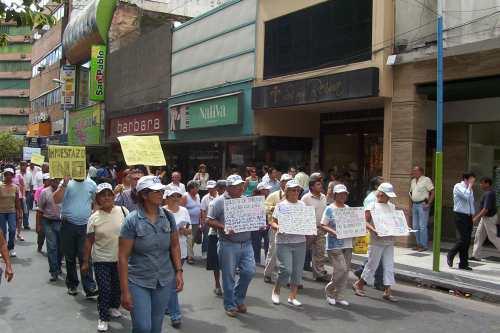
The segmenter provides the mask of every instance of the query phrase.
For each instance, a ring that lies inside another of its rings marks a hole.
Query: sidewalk
[[[429,287],[433,287],[457,291],[463,294],[468,293],[471,297],[490,302],[500,302],[500,255],[495,248],[486,248],[482,254],[486,257],[480,262],[470,261],[469,264],[473,271],[458,270],[458,254],[455,259],[453,268],[448,267],[446,259],[446,250],[441,251],[440,268],[440,272],[436,272],[432,271],[433,258],[432,251],[421,252],[417,252],[407,248],[395,247],[395,273],[398,280],[420,284]],[[358,266],[364,263],[366,255],[353,255],[353,265]],[[452,244],[448,243],[443,243],[441,248],[446,249],[450,248]]]

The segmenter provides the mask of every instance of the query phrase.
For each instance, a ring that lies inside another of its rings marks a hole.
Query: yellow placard
[[[122,136],[118,137],[126,164],[130,166],[133,165],[141,164],[149,166],[164,166],[166,163],[160,141],[158,136]]]
[[[39,166],[42,166],[45,160],[45,157],[43,155],[34,153],[31,156],[30,162]]]
[[[74,179],[85,179],[86,175],[86,154],[85,147],[69,146],[58,146],[48,145],[48,154],[50,174],[52,178],[62,178],[65,176],[69,176]]]

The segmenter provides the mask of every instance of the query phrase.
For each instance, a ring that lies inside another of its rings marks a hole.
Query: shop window
[[[336,0],[322,3],[269,21],[265,23],[264,77],[266,78],[321,68],[330,67],[351,63],[370,60],[372,53],[372,0]]]

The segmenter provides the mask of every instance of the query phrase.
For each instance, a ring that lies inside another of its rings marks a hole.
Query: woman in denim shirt
[[[161,208],[164,187],[158,177],[152,176],[144,176],[138,181],[134,198],[138,205],[138,209],[127,216],[121,230],[119,245],[119,268],[122,306],[131,312],[133,333],[161,333],[163,320],[171,292],[170,290],[175,277],[178,293],[183,289],[183,281],[179,239],[174,218],[170,214]]]

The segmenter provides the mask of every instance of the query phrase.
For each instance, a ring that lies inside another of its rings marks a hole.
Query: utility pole
[[[440,255],[441,245],[442,223],[442,196],[443,174],[443,0],[438,0],[437,3],[438,8],[437,31],[437,85],[436,136],[435,169],[435,193],[433,247],[433,271],[438,272],[440,268]]]

